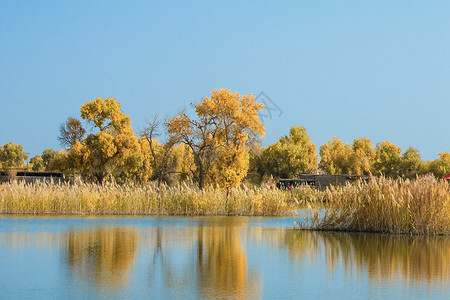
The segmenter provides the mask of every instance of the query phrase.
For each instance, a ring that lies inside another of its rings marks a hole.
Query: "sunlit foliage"
[[[35,172],[37,172],[44,171],[45,167],[44,166],[44,162],[41,156],[40,155],[36,155],[30,159],[31,170]]]
[[[420,152],[416,149],[410,146],[402,155],[400,161],[399,171],[399,175],[404,178],[414,179],[416,176],[424,173],[424,163],[421,159]]]
[[[429,169],[429,171],[433,173],[437,178],[441,178],[447,174],[450,173],[450,152],[442,152],[440,153],[439,154],[439,159],[434,160],[428,163]]]
[[[66,168],[80,172],[85,177],[92,177],[101,184],[106,176],[127,177],[129,173],[135,172],[142,164],[142,157],[139,152],[139,144],[138,140],[135,136],[130,124],[130,118],[122,112],[120,104],[113,98],[105,98],[107,99],[99,98],[87,102],[81,106],[81,117],[93,126],[94,131],[89,134],[81,141],[76,141],[71,147],[66,156]]]
[[[344,144],[342,140],[338,139],[337,137],[333,137],[333,141],[329,141],[325,144],[320,147],[320,152],[321,160],[319,164],[319,168],[323,171],[328,174],[346,174],[350,173],[351,167],[353,150],[349,144]]]
[[[292,178],[294,174],[303,173],[310,173],[317,170],[318,156],[316,152],[316,147],[307,133],[305,127],[301,126],[292,126],[289,135],[283,137],[277,142],[264,149],[261,156],[262,169],[264,173],[283,178]]]
[[[380,175],[382,174],[388,177],[395,178],[399,176],[400,169],[401,155],[401,149],[395,145],[388,141],[377,143],[375,151],[376,152],[376,156],[374,164],[374,174]]]
[[[364,138],[355,139],[352,146],[348,144],[344,144],[342,140],[338,139],[337,137],[333,137],[333,141],[329,141],[320,147],[321,160],[319,166],[321,170],[328,174],[342,174],[365,175],[369,174],[372,169],[375,156],[375,150],[374,150],[370,139]]]
[[[14,144],[11,140],[10,142],[0,147],[0,161],[3,169],[8,170],[12,168],[18,168],[23,166],[24,161],[28,159],[28,155],[23,151],[23,147],[19,144]]]
[[[352,172],[352,174],[357,175],[368,175],[372,171],[375,155],[376,155],[371,140],[366,137],[362,138],[356,139],[353,142],[352,149],[353,151],[350,164]]]
[[[211,183],[228,188],[238,185],[245,176],[248,168],[248,151],[247,142],[250,135],[264,136],[264,125],[259,121],[258,112],[263,109],[263,105],[255,102],[254,96],[250,94],[243,96],[225,89],[211,91],[211,97],[205,97],[203,101],[194,106],[197,117],[196,119],[191,118],[182,112],[167,122],[167,127],[170,138],[176,143],[180,142],[186,144],[192,152],[196,169],[191,169],[194,178],[202,189],[207,184]]]
[[[77,142],[81,141],[85,135],[86,131],[82,126],[81,122],[77,119],[70,117],[69,117],[67,121],[63,124],[61,124],[60,129],[60,134],[58,137],[59,142],[60,140],[61,145],[70,148]]]

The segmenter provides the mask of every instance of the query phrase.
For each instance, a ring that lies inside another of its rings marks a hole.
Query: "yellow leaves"
[[[97,98],[82,105],[80,110],[82,118],[92,123],[98,132],[94,132],[88,135],[82,140],[75,143],[67,155],[67,164],[73,169],[78,170],[87,177],[93,176],[100,182],[109,174],[116,172],[121,174],[121,176],[128,176],[130,172],[135,172],[142,163],[142,159],[140,151],[140,145],[130,125],[132,120],[121,111],[121,105],[113,98]]]
[[[217,153],[217,158],[211,169],[210,176],[211,183],[218,184],[219,186],[227,188],[237,186],[246,175],[248,170],[249,160],[248,149],[245,147],[238,148],[236,147],[230,146],[220,148]]]
[[[179,114],[174,118],[169,121],[167,127],[169,135],[172,136],[179,134],[186,135],[190,135],[192,134],[191,121],[189,117],[188,117],[184,114]]]
[[[353,146],[346,144],[341,140],[336,137],[333,137],[333,141],[329,141],[320,147],[321,160],[319,165],[320,169],[329,174],[350,174],[359,175],[368,174],[371,170],[375,155],[375,153],[370,140],[366,138],[356,139],[353,142]]]
[[[97,128],[101,131],[107,129],[111,125],[116,130],[126,126],[130,124],[130,120],[128,116],[121,112],[121,107],[119,103],[113,98],[107,97],[104,101],[103,98],[97,98],[92,101],[88,101],[83,105],[81,107],[81,117],[84,119],[94,123]],[[105,124],[109,119],[110,123]]]
[[[191,119],[184,114],[179,114],[167,123],[167,129],[170,137],[187,145],[195,152],[191,154],[195,157],[196,173],[195,177],[199,180],[199,187],[202,188],[204,178],[223,187],[230,187],[238,185],[245,176],[248,168],[249,161],[247,142],[249,133],[264,136],[264,125],[259,121],[258,112],[263,109],[262,104],[256,103],[252,94],[243,96],[225,89],[211,90],[211,97],[205,97],[203,101],[194,106],[198,120]]]
[[[108,133],[106,132],[101,132],[98,137],[99,147],[99,149],[104,157],[106,158],[110,158],[114,156],[117,152],[117,148],[114,143],[114,137]]]

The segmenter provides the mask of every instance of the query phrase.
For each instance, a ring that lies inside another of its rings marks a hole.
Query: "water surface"
[[[224,217],[40,217],[2,216],[0,220],[0,289],[2,298],[28,299],[146,299],[150,298],[211,299],[261,298],[266,299],[330,298],[337,299],[361,298],[366,299],[450,299],[450,239],[446,237],[417,237],[393,235],[309,232],[293,230],[293,220],[288,218]]]

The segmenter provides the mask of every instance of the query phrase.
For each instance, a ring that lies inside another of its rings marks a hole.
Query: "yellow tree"
[[[319,167],[320,169],[328,174],[345,174],[350,173],[352,169],[351,165],[352,161],[353,151],[349,144],[344,144],[342,140],[338,139],[337,137],[333,137],[333,141],[329,141],[325,144],[321,145],[320,150],[321,162],[320,160]]]
[[[211,97],[205,97],[202,102],[194,106],[197,119],[190,118],[185,113],[181,113],[167,122],[167,128],[170,138],[177,142],[182,142],[190,148],[194,159],[195,168],[191,169],[193,176],[197,181],[201,189],[206,183],[216,183],[223,187],[229,187],[236,186],[245,177],[248,167],[248,149],[247,142],[250,135],[264,136],[264,125],[259,121],[258,112],[263,109],[263,105],[254,101],[254,96],[250,94],[242,96],[225,89],[211,91]]]
[[[93,126],[94,131],[80,141],[75,141],[71,148],[67,153],[68,167],[77,170],[86,177],[93,177],[101,184],[107,175],[115,175],[120,176],[129,172],[135,172],[142,164],[142,157],[139,150],[139,143],[132,130],[130,118],[122,112],[120,104],[113,98],[97,98],[92,101],[87,101],[81,108],[81,117]]]
[[[363,137],[365,138],[354,139],[352,148],[353,152],[350,163],[352,174],[359,175],[368,174],[371,172],[375,156],[375,151],[373,147],[370,139]]]
[[[173,139],[169,139],[168,141],[161,143],[156,139],[160,135],[159,129],[161,125],[161,122],[156,114],[151,122],[147,121],[147,124],[141,132],[142,143],[145,139],[146,145],[145,149],[148,149],[149,152],[146,153],[145,157],[149,157],[148,161],[151,162],[152,167],[153,179],[158,180],[158,186],[163,182],[170,183],[176,168],[176,165],[179,160],[176,156],[173,155],[173,150],[175,143]]]

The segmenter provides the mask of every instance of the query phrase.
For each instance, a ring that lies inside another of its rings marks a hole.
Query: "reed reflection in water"
[[[295,261],[304,260],[314,261],[319,256],[324,256],[328,272],[333,272],[337,266],[342,266],[347,275],[356,270],[358,274],[367,273],[370,283],[376,283],[394,281],[399,279],[405,282],[412,283],[424,281],[430,284],[439,283],[443,286],[450,283],[450,237],[436,236],[432,237],[354,233],[337,233],[306,231],[286,229],[265,231],[262,237],[258,234],[251,237],[268,241],[274,246],[288,248],[290,257]]]

